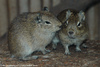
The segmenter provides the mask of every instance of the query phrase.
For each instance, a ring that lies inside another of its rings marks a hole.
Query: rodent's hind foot
[[[84,43],[83,42],[82,47],[87,48],[89,47]]]
[[[36,56],[32,56],[33,59],[38,59],[40,57]]]
[[[46,50],[46,52],[51,52],[51,50]]]
[[[19,58],[19,60],[24,61],[33,60],[34,59],[38,59],[38,56],[31,56],[27,57]]]
[[[42,50],[43,55],[44,54],[46,54],[52,51],[46,49],[44,50]]]
[[[80,45],[76,45],[76,51],[81,52]]]
[[[76,51],[81,52],[81,49],[80,48],[76,48]]]

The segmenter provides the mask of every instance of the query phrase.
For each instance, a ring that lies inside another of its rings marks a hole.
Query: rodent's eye
[[[65,22],[68,24],[68,21]]]
[[[45,21],[46,24],[52,24],[48,21]]]
[[[82,26],[80,22],[78,22],[77,25],[79,27],[81,27]]]
[[[64,22],[66,26],[68,25],[68,21],[66,21]]]

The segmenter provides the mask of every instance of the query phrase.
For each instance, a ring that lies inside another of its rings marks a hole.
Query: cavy
[[[74,10],[65,10],[61,12],[60,12],[57,17],[62,23],[63,25],[62,24],[62,28],[58,33],[58,34],[53,40],[53,48],[56,49],[57,43],[60,41],[63,46],[64,46],[65,50],[65,54],[70,54],[70,52],[68,48],[69,46],[73,44],[76,45],[76,51],[81,51],[80,46],[83,42],[84,40],[88,39],[88,25],[85,21],[85,13],[82,11],[79,12]]]
[[[46,50],[46,48],[45,48],[52,40],[55,35],[56,31],[60,30],[61,23],[53,14],[46,10],[44,11],[42,11],[30,13],[24,13],[15,18],[12,22],[9,28],[8,35],[8,45],[10,52],[12,56],[13,57],[23,60],[30,60],[35,59],[39,56],[30,56],[33,52],[37,51],[41,51],[43,54],[47,54],[45,53],[50,52],[50,50]]]

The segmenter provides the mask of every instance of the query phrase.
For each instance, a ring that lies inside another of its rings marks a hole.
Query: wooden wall
[[[87,13],[87,21],[89,25],[90,35],[90,39],[92,40],[96,40],[94,39],[99,40],[100,40],[100,4],[99,4],[97,5],[96,5],[89,9],[89,11]]]
[[[12,20],[18,15],[24,12],[33,12],[42,10],[43,7],[46,6],[51,10],[51,12],[55,14],[55,15],[59,14],[55,12],[57,12],[62,11],[58,9],[63,8],[61,7],[60,7],[56,9],[54,8],[60,5],[61,6],[61,3],[66,6],[66,3],[62,3],[63,0],[0,0],[0,37],[5,33],[7,32],[8,28],[9,25]],[[90,35],[90,39],[100,39],[100,32],[99,28],[100,24],[100,3],[99,5],[95,5],[97,6],[91,8],[87,13],[87,20],[89,23]],[[73,2],[72,1],[72,5],[75,1],[77,4],[76,0]],[[65,0],[67,1],[69,0]]]
[[[7,33],[7,26],[8,28],[7,24],[8,25],[7,21],[8,23],[7,12],[7,5],[5,0],[0,0],[0,36],[2,36],[6,31]]]

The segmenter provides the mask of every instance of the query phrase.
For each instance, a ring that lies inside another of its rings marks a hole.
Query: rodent
[[[64,46],[65,50],[65,54],[70,54],[70,52],[68,48],[69,46],[74,44],[75,46],[76,44],[76,51],[81,51],[80,46],[82,43],[83,43],[84,48],[85,47],[87,46],[82,42],[84,41],[87,39],[88,39],[89,31],[87,22],[85,20],[85,13],[82,11],[78,11],[71,9],[72,10],[67,9],[65,10],[64,10],[58,14],[57,18],[61,21],[62,25],[62,27],[60,31],[58,32],[56,36],[53,40],[53,46],[51,46],[55,49],[56,49],[57,43],[60,42],[62,42],[60,43]]]
[[[36,59],[39,57],[37,56],[30,56],[33,52],[37,51],[41,51],[43,54],[47,54],[45,53],[50,52],[50,50],[46,50],[46,48],[45,48],[52,40],[55,35],[56,31],[60,30],[61,22],[50,12],[46,10],[42,11],[36,12],[27,13],[29,12],[27,12],[20,15],[13,20],[9,28],[8,35],[8,46],[12,57],[19,58],[17,59],[24,60],[29,60]]]

